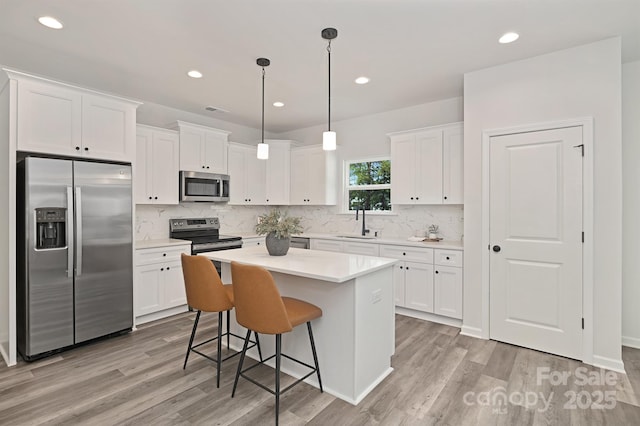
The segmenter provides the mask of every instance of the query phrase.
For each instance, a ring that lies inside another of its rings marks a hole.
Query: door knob
[[[492,249],[493,251],[497,253],[501,251],[501,247],[498,245],[494,245]]]

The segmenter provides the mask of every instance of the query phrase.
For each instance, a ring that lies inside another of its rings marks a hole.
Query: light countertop
[[[277,272],[314,279],[339,283],[370,274],[375,271],[389,267],[396,263],[395,259],[331,252],[290,248],[286,256],[270,256],[264,246],[255,246],[245,248],[205,253],[200,254],[214,260],[225,262],[236,261],[247,264],[261,266],[272,272]]]
[[[185,240],[167,238],[165,239],[136,240],[135,245],[136,250],[139,249],[144,249],[164,247],[186,245],[191,245],[191,241]]]
[[[463,250],[463,241],[444,240],[436,242],[430,241],[410,241],[405,238],[395,237],[378,237],[365,239],[342,237],[335,234],[309,233],[304,233],[296,236],[317,239],[333,240],[338,241],[358,243],[381,244],[398,245],[416,247],[420,247],[435,248],[453,250]],[[245,234],[232,233],[235,235],[239,235],[246,239],[249,238],[256,238],[261,237],[254,233],[243,233]]]

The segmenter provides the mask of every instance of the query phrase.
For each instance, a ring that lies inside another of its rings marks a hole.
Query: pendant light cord
[[[265,87],[265,69],[266,68],[262,67],[262,129],[261,127],[262,133],[261,141],[264,145],[264,107]]]
[[[329,38],[328,43],[327,49],[328,55],[328,131],[331,131],[331,75],[331,41]]]

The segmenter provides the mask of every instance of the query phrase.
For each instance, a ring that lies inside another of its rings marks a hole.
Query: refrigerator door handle
[[[67,246],[68,250],[67,261],[67,276],[72,279],[73,276],[73,261],[74,257],[73,222],[73,189],[71,186],[67,186],[67,201],[66,234]]]
[[[81,188],[76,186],[75,190],[76,194],[75,201],[76,237],[75,254],[76,252],[76,277],[79,277],[82,273],[82,206]]]

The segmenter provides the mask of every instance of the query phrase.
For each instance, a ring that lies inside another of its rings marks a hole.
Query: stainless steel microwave
[[[180,171],[180,201],[187,202],[222,202],[229,201],[229,195],[230,179],[229,175],[185,171]]]

